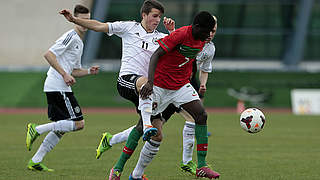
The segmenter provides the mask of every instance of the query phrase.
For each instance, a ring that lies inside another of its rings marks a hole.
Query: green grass
[[[221,180],[281,180],[302,179],[313,180],[320,179],[320,138],[319,133],[320,121],[319,116],[298,116],[287,114],[270,113],[266,112],[266,125],[264,130],[256,134],[248,134],[239,127],[239,115],[218,113],[209,115],[208,124],[208,130],[213,133],[209,138],[209,144],[207,160],[221,175]],[[86,114],[86,128],[82,131],[69,133],[65,135],[56,148],[45,157],[44,162],[49,168],[55,169],[54,173],[40,173],[27,170],[26,165],[28,161],[36,151],[45,136],[43,135],[34,143],[32,151],[28,152],[25,146],[25,127],[28,122],[33,122],[41,124],[48,122],[45,114],[20,114],[10,115],[0,114],[1,129],[0,148],[0,179],[11,180],[37,179],[89,180],[104,179],[109,170],[116,162],[121,152],[123,145],[115,145],[98,160],[95,159],[95,149],[99,141],[102,132],[107,131],[114,133],[126,128],[135,123],[138,115],[128,114]],[[150,180],[176,180],[195,179],[191,176],[187,176],[178,169],[178,165],[181,160],[182,132],[184,121],[179,115],[175,115],[164,127],[165,138],[158,154],[145,171]],[[139,152],[143,143],[141,141],[136,151],[128,162],[122,177],[126,180],[133,169],[138,158]]]

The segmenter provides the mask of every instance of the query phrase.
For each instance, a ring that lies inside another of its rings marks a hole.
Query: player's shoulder
[[[140,22],[132,21],[122,21],[122,25],[121,23],[122,28],[127,30],[128,31],[135,29],[139,29],[140,25]]]
[[[206,43],[207,48],[214,51],[215,50],[215,46],[213,42],[211,41],[208,43]]]
[[[174,31],[175,32],[181,32],[186,33],[191,30],[192,30],[191,26],[183,26],[179,28]]]
[[[72,37],[77,34],[75,30],[74,29],[70,29],[70,30],[64,33],[61,37],[63,38],[68,37]]]
[[[181,27],[177,29],[171,33],[169,34],[173,37],[174,35],[174,37],[178,37],[184,39],[188,39],[190,32],[188,32],[193,30],[189,28],[191,27],[189,26],[184,26],[182,27]]]
[[[118,23],[122,25],[120,26],[123,26],[128,27],[126,26],[130,27],[134,26],[137,26],[141,23],[131,20],[133,21],[127,20],[129,21],[117,21],[113,23]]]
[[[164,37],[168,35],[168,34],[161,32],[157,30],[155,30],[154,33],[155,36],[160,37]]]
[[[74,40],[77,36],[77,32],[73,29],[72,29],[68,31],[63,34],[56,42],[62,42],[62,44],[66,45]]]
[[[212,56],[212,58],[215,54],[215,49],[216,51],[214,43],[210,41],[209,43],[206,43],[203,49],[203,53],[204,51],[208,56]]]

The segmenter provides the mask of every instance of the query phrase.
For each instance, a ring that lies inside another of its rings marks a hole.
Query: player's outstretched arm
[[[72,72],[72,76],[77,77],[81,77],[89,75],[95,75],[99,73],[99,71],[100,67],[98,66],[93,66],[88,69],[74,69]]]
[[[96,20],[86,19],[80,18],[73,16],[69,9],[68,10],[64,9],[59,12],[59,14],[63,15],[68,21],[78,25],[82,26],[91,30],[93,30],[97,32],[103,32],[108,33],[109,31],[109,29],[107,23],[103,23]]]

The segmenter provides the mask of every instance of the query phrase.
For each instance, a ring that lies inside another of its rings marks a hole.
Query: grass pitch
[[[207,160],[221,175],[220,180],[284,180],[299,179],[313,180],[320,179],[320,116],[296,116],[288,114],[271,113],[265,112],[266,118],[265,128],[257,134],[249,134],[241,129],[239,123],[239,114],[221,113],[209,114],[208,129],[212,134],[209,138],[209,143]],[[41,143],[45,135],[36,140],[31,151],[27,151],[25,144],[26,124],[32,122],[40,124],[48,122],[46,114],[18,114],[12,115],[0,114],[0,167],[0,179],[11,180],[33,180],[38,179],[53,180],[95,180],[104,179],[120,155],[123,144],[113,146],[111,150],[105,152],[99,160],[95,160],[95,150],[104,131],[116,133],[134,124],[138,117],[134,114],[96,114],[90,113],[85,116],[86,126],[83,131],[67,133],[53,151],[47,154],[43,162],[50,168],[56,169],[54,173],[34,172],[26,169],[27,162],[33,155]],[[175,115],[164,127],[165,138],[160,147],[159,153],[148,167],[145,172],[150,180],[186,180],[195,178],[180,171],[178,167],[181,160],[182,142],[182,129],[185,122],[179,115]],[[143,143],[140,141],[136,151],[127,163],[121,179],[126,179],[133,170]],[[196,152],[193,157],[196,159]]]

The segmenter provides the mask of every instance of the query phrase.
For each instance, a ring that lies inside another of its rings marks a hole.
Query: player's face
[[[205,41],[206,43],[210,42],[214,37],[216,33],[217,27],[217,23],[211,32],[210,31],[210,35]]]
[[[86,13],[88,14],[78,14],[77,17],[83,19],[90,19],[90,13]],[[79,31],[84,32],[86,32],[88,29],[84,27],[77,25],[76,25],[79,30]]]
[[[195,25],[192,30],[193,37],[198,40],[204,41],[210,37],[210,33],[212,32],[212,29],[205,28],[201,27],[198,26],[200,25]]]
[[[143,14],[143,21],[145,21],[145,23],[146,27],[145,27],[148,32],[151,32],[155,30],[159,24],[160,23],[162,14],[158,9],[152,8],[149,14],[148,15],[144,13]]]

